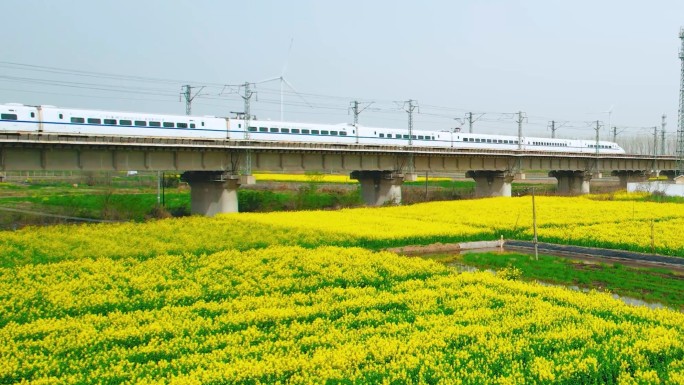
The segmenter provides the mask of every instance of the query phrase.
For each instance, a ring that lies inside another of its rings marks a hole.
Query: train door
[[[44,131],[44,125],[43,110],[42,106],[36,106],[37,110],[38,128],[38,132],[41,133]]]

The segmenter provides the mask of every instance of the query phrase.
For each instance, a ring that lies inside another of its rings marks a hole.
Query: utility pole
[[[661,118],[661,150],[660,154],[665,156],[665,136],[666,118],[666,114],[663,114]]]
[[[186,105],[186,115],[191,115],[191,104],[194,98],[199,95],[199,93],[203,90],[204,86],[200,88],[200,90],[194,95],[192,95],[192,89],[195,88],[190,85],[184,85],[182,88],[184,91],[181,92],[181,97],[182,95],[185,99]]]
[[[358,117],[360,113],[359,109],[359,105],[358,101],[353,101],[352,104],[352,108],[354,115],[354,126],[357,126],[358,122]]]
[[[536,214],[535,193],[535,189],[536,188],[532,187],[532,197],[533,219],[533,234],[534,254],[535,260],[538,260],[538,242],[537,229]]]
[[[250,104],[251,98],[255,93],[250,89],[250,83],[245,81],[244,86],[244,94],[242,97],[244,101],[244,139],[248,140],[250,138],[249,131],[251,116]],[[246,150],[245,159],[245,163],[243,169],[243,175],[252,175],[252,168],[251,149],[248,147]]]
[[[613,129],[612,140],[614,142],[616,142],[617,134],[617,126],[613,126],[612,129]]]
[[[409,146],[413,145],[412,144],[413,138],[413,111],[417,109],[419,113],[419,108],[417,104],[413,104],[417,102],[414,100],[409,100],[404,103],[404,109],[408,114],[408,119],[409,141]]]
[[[468,112],[467,117],[469,125],[469,133],[473,133],[473,116],[472,112]]]
[[[681,63],[680,86],[678,117],[677,142],[677,147],[676,151],[677,159],[676,164],[677,168],[676,172],[677,176],[684,174],[684,28],[680,28],[679,38],[680,38],[682,46],[679,52],[679,56]]]
[[[555,138],[555,133],[557,128],[556,128],[555,124],[556,122],[552,120],[550,123],[550,127],[552,132],[552,138]]]
[[[371,105],[373,104],[373,102],[369,103],[364,107],[360,109],[359,108],[359,103],[358,101],[354,101],[352,102],[351,103],[351,108],[353,112],[354,116],[354,125],[356,133],[356,143],[359,143],[359,141],[358,118],[361,112],[362,112]]]
[[[417,109],[418,107],[414,100],[411,99],[404,103],[404,108],[408,115],[408,121],[409,141],[408,145],[412,147],[413,139],[413,111]],[[410,152],[408,162],[408,173],[413,174],[415,169],[414,164],[414,156],[413,152]]]
[[[653,137],[654,153],[653,153],[655,158],[658,154],[658,149],[657,151],[658,145],[658,140],[657,136],[658,132],[658,128],[659,127],[655,126],[653,128]]]
[[[518,114],[518,118],[516,122],[518,123],[518,150],[522,150],[522,122],[526,119],[523,115],[523,111],[519,111]]]
[[[601,125],[599,120],[598,120],[594,123],[596,123],[595,129],[596,133],[596,137],[595,152],[597,159],[597,166],[598,166],[599,146],[599,137],[600,127]]]

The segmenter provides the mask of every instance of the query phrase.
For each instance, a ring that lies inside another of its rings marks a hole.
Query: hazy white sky
[[[0,57],[0,101],[73,107],[184,114],[186,106],[178,101],[181,85],[207,86],[193,102],[193,114],[227,116],[244,108],[238,87],[222,87],[280,76],[286,62],[285,77],[304,98],[285,88],[285,119],[308,122],[352,122],[347,108],[353,99],[374,103],[359,116],[362,124],[403,128],[407,126],[407,114],[401,108],[401,101],[416,99],[421,111],[414,118],[416,129],[446,129],[458,125],[457,120],[470,111],[476,113],[475,132],[518,133],[512,112],[524,111],[529,118],[523,127],[526,134],[550,134],[547,125],[550,120],[566,122],[558,131],[560,137],[590,137],[594,131],[584,123],[598,119],[607,123],[608,114],[595,113],[612,108],[611,124],[623,127],[625,135],[637,133],[640,127],[659,125],[662,113],[668,114],[668,132],[676,132],[680,77],[679,30],[684,24],[684,1],[512,0],[456,1],[326,1],[90,0],[3,0],[3,53]],[[260,118],[280,119],[279,81],[256,84],[258,101],[253,99],[251,111]]]

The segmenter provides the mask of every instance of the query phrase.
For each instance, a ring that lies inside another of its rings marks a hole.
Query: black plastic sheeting
[[[675,265],[684,267],[684,257],[677,257],[633,252],[618,250],[594,248],[586,247],[546,243],[538,242],[538,251],[543,254],[575,256],[582,257],[594,257],[627,260],[637,262]],[[529,241],[509,240],[505,240],[504,249],[519,249],[529,253],[534,249],[534,243]]]

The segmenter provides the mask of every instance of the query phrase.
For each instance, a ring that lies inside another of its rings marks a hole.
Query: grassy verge
[[[591,263],[544,255],[539,255],[539,260],[535,260],[530,255],[515,253],[470,253],[459,255],[437,255],[424,257],[444,263],[456,262],[482,269],[492,269],[498,271],[508,268],[514,268],[521,272],[520,278],[524,280],[534,280],[563,285],[575,285],[581,288],[603,290],[620,295],[639,299],[649,302],[657,302],[680,310],[684,310],[684,276],[666,269],[656,268],[636,268],[619,264]]]

